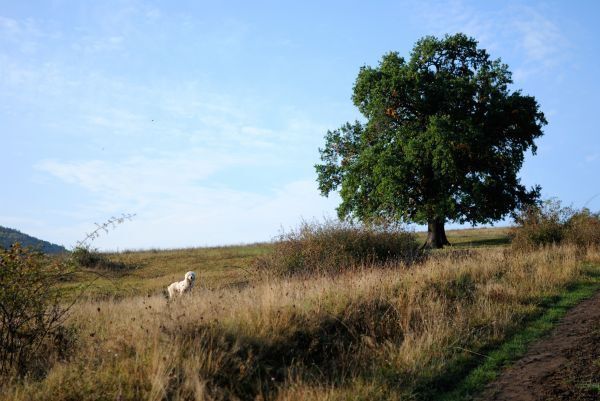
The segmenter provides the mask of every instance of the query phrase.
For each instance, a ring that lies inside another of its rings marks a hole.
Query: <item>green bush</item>
[[[52,359],[64,356],[71,343],[72,333],[62,325],[64,318],[69,309],[61,297],[59,286],[74,270],[68,262],[58,258],[53,258],[36,251],[22,247],[17,243],[7,249],[0,247],[0,378],[22,376],[26,374],[35,375],[42,373]]]
[[[333,273],[358,266],[372,264],[383,264],[387,262],[400,260],[407,261],[413,261],[419,254],[419,246],[415,235],[397,227],[385,226],[373,226],[357,225],[345,222],[327,221],[323,223],[302,223],[299,228],[288,233],[282,233],[275,241],[274,251],[268,255],[260,257],[256,260],[256,266],[263,271],[280,275],[298,275],[320,273]]]
[[[592,213],[586,208],[579,211],[569,207],[562,207],[559,200],[547,200],[542,205],[528,207],[516,218],[517,226],[511,233],[512,247],[516,249],[527,250],[553,244],[571,244],[581,247],[600,245],[600,215]]]

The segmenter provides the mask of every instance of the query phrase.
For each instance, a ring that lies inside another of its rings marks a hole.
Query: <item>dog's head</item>
[[[192,271],[188,271],[185,275],[185,280],[189,281],[190,282],[194,282],[196,278],[196,273]]]

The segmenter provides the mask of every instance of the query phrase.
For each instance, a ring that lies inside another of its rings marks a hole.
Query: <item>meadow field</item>
[[[487,359],[486,355],[554,305],[565,293],[582,286],[590,291],[600,287],[600,253],[596,247],[549,246],[522,253],[508,247],[508,228],[449,231],[448,236],[455,246],[434,252],[419,262],[359,266],[337,274],[279,277],[262,275],[252,267],[256,256],[272,253],[273,243],[214,248],[133,251],[107,255],[130,267],[117,271],[80,271],[63,289],[74,294],[82,283],[87,286],[83,297],[71,308],[66,324],[70,331],[63,349],[47,348],[46,369],[41,375],[6,383],[2,388],[3,400],[424,400],[444,398],[471,371]],[[167,284],[182,278],[187,269],[197,271],[199,280],[192,294],[168,303],[162,292]]]
[[[73,282],[64,287],[76,294],[82,283],[87,285],[83,297],[94,298],[157,294],[161,292],[172,282],[181,280],[186,271],[193,270],[199,274],[198,287],[215,289],[227,286],[237,286],[246,284],[253,279],[252,264],[256,257],[270,253],[273,248],[273,243],[259,243],[255,244],[200,248],[127,251],[123,252],[105,254],[111,260],[131,268],[109,270],[85,269],[77,273]],[[508,244],[510,227],[486,228],[451,230],[446,232],[454,249],[477,247],[501,246]],[[426,233],[417,231],[416,236],[419,242],[425,242]]]

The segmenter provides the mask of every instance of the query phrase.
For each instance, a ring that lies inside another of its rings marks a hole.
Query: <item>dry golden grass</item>
[[[245,285],[197,288],[191,295],[169,304],[159,295],[134,296],[122,299],[88,300],[73,308],[69,323],[78,329],[78,343],[70,358],[53,366],[43,382],[27,381],[4,388],[8,400],[203,400],[212,399],[335,400],[358,399],[373,400],[414,399],[425,388],[442,379],[450,367],[503,340],[525,320],[539,312],[541,299],[559,294],[569,285],[585,279],[582,260],[600,264],[600,253],[595,250],[581,251],[571,247],[551,247],[529,253],[514,253],[507,249],[493,248],[436,254],[424,263],[408,267],[401,264],[377,269],[366,267],[335,276],[288,279],[248,280]]]

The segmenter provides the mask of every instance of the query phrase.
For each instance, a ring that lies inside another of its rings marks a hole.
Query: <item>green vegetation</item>
[[[534,140],[540,137],[546,121],[535,98],[508,89],[512,81],[508,66],[490,58],[485,49],[479,49],[477,41],[462,34],[458,34],[438,39],[427,35],[416,43],[408,61],[394,53],[384,55],[378,67],[361,67],[353,89],[353,102],[368,122],[348,124],[326,134],[324,148],[320,149],[322,163],[316,166],[321,194],[326,195],[339,189],[342,202],[338,209],[340,217],[352,217],[362,221],[409,221],[428,225],[427,245],[437,249],[447,244],[444,225],[448,221],[488,223],[498,220],[524,205],[531,204],[539,197],[539,187],[527,190],[517,177],[527,150],[537,151]]]
[[[13,244],[18,243],[25,247],[30,247],[47,254],[57,254],[67,252],[64,247],[41,240],[20,232],[14,229],[4,227],[0,226],[0,248],[9,249]]]
[[[70,340],[67,335],[68,331],[63,325],[66,314],[71,306],[64,304],[59,287],[61,282],[68,278],[73,270],[69,264],[60,260],[51,260],[45,254],[22,248],[18,243],[7,249],[0,248],[0,380],[13,376],[21,377],[26,375],[41,376],[53,359],[63,356]]]

